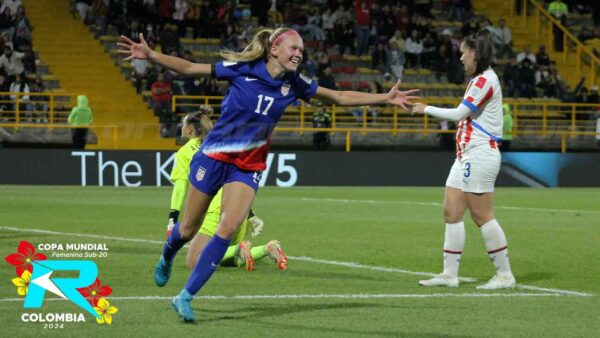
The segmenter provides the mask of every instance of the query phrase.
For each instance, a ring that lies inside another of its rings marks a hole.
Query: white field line
[[[289,259],[322,264],[348,267],[354,269],[363,269],[384,272],[391,272],[428,277],[436,275],[434,273],[413,271],[405,270],[401,269],[367,265],[351,262],[345,262],[325,260],[302,256],[298,257],[294,256],[288,256]],[[9,231],[48,234],[66,236],[111,240],[116,241],[123,241],[143,243],[164,244],[164,242],[155,240],[141,239],[118,237],[79,233],[61,232],[39,229],[23,229],[15,227],[0,226],[0,230],[5,230]],[[575,291],[558,289],[542,288],[534,286],[518,284],[518,288],[543,292],[549,292],[563,295],[580,296],[592,296],[594,294]],[[476,282],[477,278],[465,277],[461,277],[461,281]]]
[[[429,202],[407,201],[397,201],[375,200],[342,199],[320,198],[314,198],[302,197],[296,199],[313,202],[319,202],[350,203],[377,204],[390,204],[407,205],[430,206],[435,206],[440,207],[444,204],[437,202]],[[550,212],[581,213],[600,213],[600,210],[590,210],[568,209],[539,208],[508,206],[494,206],[494,209],[515,210],[521,211]]]
[[[560,297],[565,295],[554,293],[466,293],[462,294],[458,293],[439,293],[437,294],[294,294],[272,295],[233,295],[231,296],[217,295],[198,296],[194,299],[212,300],[254,300],[273,299],[277,300],[284,299],[286,300],[291,299],[387,299],[410,298],[477,298],[532,297]],[[173,296],[133,296],[115,297],[109,296],[108,299],[113,300],[172,300]],[[25,298],[3,298],[0,302],[23,302]],[[58,298],[46,298],[45,301],[65,301],[68,299]]]

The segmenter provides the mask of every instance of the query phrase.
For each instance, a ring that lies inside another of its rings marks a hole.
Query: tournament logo
[[[16,253],[5,256],[5,261],[14,266],[16,270],[16,277],[11,280],[16,287],[18,296],[25,297],[23,309],[39,309],[43,307],[46,290],[74,304],[73,309],[65,313],[24,312],[21,316],[21,321],[25,322],[44,323],[44,328],[64,328],[64,323],[86,322],[86,318],[82,312],[75,312],[83,310],[94,317],[98,324],[111,324],[113,315],[117,313],[118,309],[110,304],[106,297],[112,293],[112,289],[107,285],[103,285],[98,277],[98,268],[95,262],[90,260],[49,260],[45,254],[37,252],[34,246],[29,242],[21,240]],[[91,243],[78,243],[58,244],[44,243],[38,245],[38,250],[52,250],[51,257],[66,257],[70,258],[91,257],[106,257],[108,249],[105,244]],[[64,278],[52,276],[57,271],[74,271],[77,277]]]
[[[288,84],[283,84],[281,88],[281,93],[283,96],[287,96],[289,92],[290,88],[290,85]]]

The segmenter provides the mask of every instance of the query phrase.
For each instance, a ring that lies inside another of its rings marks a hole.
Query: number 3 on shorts
[[[464,165],[464,177],[470,177],[470,172],[471,166],[470,162],[465,162]]]

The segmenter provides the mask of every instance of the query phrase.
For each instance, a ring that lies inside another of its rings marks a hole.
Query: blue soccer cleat
[[[155,272],[154,276],[155,278],[155,282],[157,286],[162,287],[167,284],[168,281],[170,276],[172,266],[172,262],[168,262],[163,258],[165,257],[161,256],[155,268]]]
[[[186,289],[183,289],[178,295],[173,298],[172,305],[173,308],[185,322],[195,322],[195,318],[191,306],[191,302],[193,298]]]

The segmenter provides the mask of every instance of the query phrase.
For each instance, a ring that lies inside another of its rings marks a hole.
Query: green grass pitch
[[[267,187],[260,190],[253,209],[266,223],[263,235],[251,241],[258,245],[277,238],[290,258],[289,271],[281,272],[268,260],[259,261],[254,272],[233,268],[220,268],[192,304],[199,322],[195,325],[182,323],[170,307],[170,298],[181,290],[189,274],[183,265],[186,248],[177,257],[172,277],[165,288],[155,287],[153,280],[153,267],[161,252],[170,196],[169,188],[107,188],[0,186],[0,253],[3,257],[15,251],[20,240],[27,240],[36,246],[40,243],[105,243],[109,249],[107,257],[94,259],[99,268],[99,278],[114,290],[108,300],[120,310],[113,317],[113,325],[99,325],[86,313],[86,323],[66,323],[59,329],[44,328],[43,323],[23,323],[20,316],[25,312],[84,312],[73,304],[49,294],[41,310],[25,310],[11,281],[16,269],[3,261],[0,265],[0,325],[4,337],[78,336],[97,337],[187,337],[195,336],[309,337],[597,337],[600,330],[600,189],[497,189],[495,200],[497,218],[507,234],[513,270],[520,287],[512,290],[482,292],[474,288],[492,276],[493,268],[486,254],[481,235],[466,214],[467,239],[460,275],[474,279],[454,289],[418,287],[417,280],[441,271],[444,228],[442,216],[443,188],[354,188],[308,187],[285,189]]]

